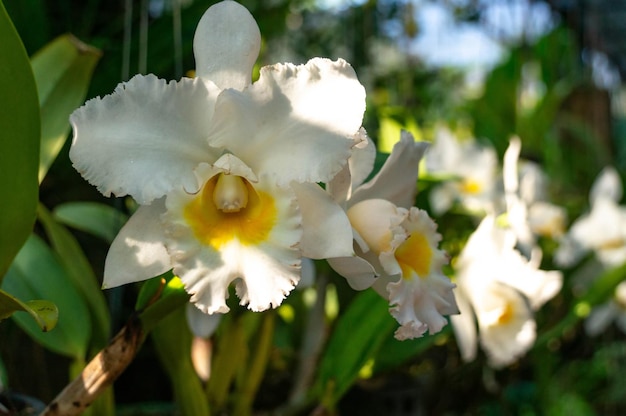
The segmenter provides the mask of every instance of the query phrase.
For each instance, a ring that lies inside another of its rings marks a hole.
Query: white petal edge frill
[[[163,217],[166,228],[167,246],[171,256],[174,273],[180,278],[191,297],[190,301],[205,313],[226,313],[229,309],[225,302],[228,296],[228,288],[232,281],[239,280],[236,285],[236,292],[241,300],[241,304],[247,304],[250,310],[259,311],[278,306],[299,281],[301,256],[299,245],[302,235],[301,217],[298,210],[295,196],[289,188],[280,188],[264,177],[259,177],[259,181],[253,185],[256,191],[265,192],[271,196],[277,210],[275,223],[264,241],[254,244],[246,244],[234,238],[216,249],[199,241],[183,216],[183,209],[197,196],[179,190],[172,192],[166,200],[167,212]],[[208,176],[211,169],[206,169]]]
[[[105,262],[103,284],[103,289],[115,287],[128,283],[142,281],[164,273],[172,268],[169,255],[164,245],[165,237],[163,228],[159,217],[166,211],[163,199],[153,201],[150,205],[140,206],[120,231],[110,246]]]
[[[218,99],[211,129],[208,133],[210,145],[223,148],[233,153],[247,164],[258,174],[271,174],[279,185],[287,185],[291,182],[327,182],[341,170],[350,156],[350,151],[356,140],[354,136],[360,128],[365,107],[365,92],[351,66],[343,60],[333,61],[321,58],[314,58],[304,65],[279,64],[262,68],[259,80],[241,92],[231,89],[223,91]]]
[[[208,9],[200,20],[196,29],[193,46],[196,63],[196,75],[212,81],[222,89],[229,88],[241,90],[251,83],[252,70],[260,49],[261,37],[258,25],[248,10],[237,2],[228,0],[215,4]]]
[[[90,100],[71,115],[70,119],[74,132],[70,155],[73,165],[82,176],[106,196],[113,194],[117,196],[131,195],[137,202],[143,205],[163,196],[175,187],[197,188],[193,170],[200,162],[215,159],[217,154],[207,145],[206,136],[210,124],[218,91],[216,86],[200,79],[190,79],[184,78],[177,82],[167,82],[152,75],[137,75],[127,82],[119,85],[111,95]]]

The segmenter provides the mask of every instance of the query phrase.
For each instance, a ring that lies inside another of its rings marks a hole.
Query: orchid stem
[[[122,329],[113,339],[106,348],[101,351],[91,360],[80,374],[45,408],[40,416],[72,416],[81,414],[120,375],[133,360],[144,338],[144,334],[139,321],[135,318],[125,325]]]

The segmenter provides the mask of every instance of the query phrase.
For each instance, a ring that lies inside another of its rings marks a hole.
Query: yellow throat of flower
[[[426,236],[420,232],[415,232],[395,250],[395,256],[402,270],[402,274],[403,278],[408,279],[412,278],[413,274],[417,274],[421,278],[427,278],[430,273],[432,260],[434,252]]]
[[[460,185],[461,191],[463,193],[472,195],[476,195],[482,192],[482,186],[480,182],[478,180],[470,178],[466,178],[468,179],[463,180]]]
[[[257,190],[245,179],[239,176],[221,173],[208,180],[198,195],[184,208],[184,216],[199,241],[218,250],[227,243],[235,239],[246,245],[257,245],[267,239],[277,219],[277,211],[274,200],[270,194]]]

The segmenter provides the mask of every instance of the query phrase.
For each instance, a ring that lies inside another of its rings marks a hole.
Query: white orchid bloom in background
[[[141,205],[112,244],[106,260],[103,288],[144,280],[171,269],[180,277],[191,297],[191,302],[204,313],[228,312],[226,300],[230,283],[236,280],[236,294],[251,310],[259,311],[278,306],[300,279],[301,257],[320,258],[352,254],[352,230],[344,212],[317,183],[330,181],[347,163],[365,108],[365,93],[352,68],[345,61],[314,58],[304,65],[278,64],[261,68],[258,81],[251,83],[251,72],[260,48],[260,33],[255,20],[244,7],[233,1],[224,1],[209,8],[199,23],[194,40],[197,78],[167,82],[152,75],[139,75],[119,85],[111,95],[91,100],[71,115],[74,134],[70,155],[75,168],[105,195],[131,196]]]
[[[626,262],[626,207],[619,205],[623,190],[621,180],[616,170],[611,167],[606,167],[598,176],[593,185],[590,194],[591,211],[583,215],[573,222],[569,230],[563,238],[555,256],[556,263],[565,266],[572,266],[590,251],[594,252],[599,261],[606,267],[614,267]]]
[[[462,356],[467,362],[476,358],[476,351],[478,340],[486,353],[492,366],[499,367],[510,364],[525,353],[533,344],[536,336],[533,312],[558,293],[562,284],[562,276],[560,272],[539,270],[539,263],[528,260],[515,249],[516,237],[511,229],[497,227],[495,216],[489,215],[483,219],[475,232],[470,236],[455,265],[457,289],[455,291],[461,314],[450,317]],[[478,334],[474,321],[474,315],[478,325]]]
[[[548,237],[557,237],[563,234],[566,218],[565,209],[543,200],[545,192],[545,177],[538,166],[527,162],[518,167],[522,141],[517,137],[512,137],[504,156],[503,167],[503,181],[505,193],[506,216],[508,225],[516,235],[518,248],[527,257],[542,256],[536,245],[536,237],[540,235]]]
[[[430,203],[434,213],[439,216],[451,208],[454,203],[460,203],[462,207],[471,212],[491,212],[493,208],[493,200],[497,190],[497,177],[496,172],[498,165],[495,149],[480,145],[475,140],[461,141],[446,128],[441,127],[437,130],[433,143],[425,157],[427,174],[446,178],[444,182],[432,190],[430,196]]]
[[[420,337],[427,331],[431,334],[438,332],[448,323],[443,315],[458,313],[452,290],[454,286],[441,270],[448,257],[438,247],[441,237],[436,231],[437,226],[425,211],[412,206],[415,198],[419,162],[428,144],[424,142],[416,143],[410,133],[402,132],[401,139],[394,147],[391,154],[377,175],[366,183],[362,183],[373,167],[373,146],[364,136],[360,146],[356,147],[348,167],[329,185],[330,192],[346,206],[347,214],[354,229],[356,256],[333,258],[328,259],[329,263],[337,272],[345,277],[353,288],[360,290],[372,285],[379,294],[389,301],[391,313],[401,326],[395,333],[396,338],[402,340]]]

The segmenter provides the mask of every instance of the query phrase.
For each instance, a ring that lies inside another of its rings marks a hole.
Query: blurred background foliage
[[[588,189],[604,165],[615,165],[623,178],[626,171],[626,94],[621,81],[626,72],[626,2],[604,0],[495,1],[471,0],[373,0],[351,1],[283,0],[259,1],[242,1],[257,20],[264,38],[259,65],[285,61],[301,63],[314,56],[347,59],[355,68],[369,95],[364,126],[382,150],[389,150],[401,127],[411,130],[419,139],[431,140],[437,125],[449,125],[459,137],[474,137],[493,144],[501,159],[511,135],[519,135],[523,140],[522,157],[540,163],[551,179],[551,199],[566,207],[571,219],[588,209]],[[573,313],[574,296],[565,289],[538,314],[538,345],[519,363],[500,371],[490,370],[483,356],[470,364],[463,364],[449,328],[436,336],[404,343],[392,340],[393,320],[377,321],[381,336],[362,340],[358,326],[333,321],[347,311],[327,311],[325,327],[348,325],[343,337],[329,341],[329,358],[321,363],[318,383],[324,384],[324,369],[337,365],[331,360],[348,362],[357,369],[338,381],[337,408],[341,414],[521,414],[616,415],[626,413],[626,339],[614,326],[595,338],[586,337],[577,319],[556,333],[548,331]],[[3,0],[30,57],[58,36],[69,34],[102,51],[85,97],[103,96],[136,73],[153,73],[164,79],[176,79],[194,69],[192,41],[196,24],[212,1],[172,0]],[[98,280],[110,240],[129,211],[126,200],[105,200],[74,171],[67,157],[67,143],[40,186],[40,202],[71,228]],[[305,291],[295,291],[275,318],[247,318],[234,313],[224,325],[243,325],[242,343],[266,325],[274,325],[274,340],[267,354],[267,371],[259,386],[254,407],[263,413],[285,403],[294,383],[293,365],[302,346],[305,310],[312,306]],[[166,344],[168,338],[190,343],[189,334],[173,337],[166,335],[181,328],[166,322],[154,334],[161,344],[156,349],[150,338],[138,356],[114,386],[119,414],[172,414],[171,402],[185,394],[169,383],[182,377],[166,360],[178,346]],[[34,342],[11,320],[0,324],[1,382],[15,391],[49,402],[68,381],[71,358]],[[479,30],[498,49],[495,58],[486,59],[487,48],[462,37],[445,62],[433,60],[434,53],[450,45],[429,42],[425,48],[422,37],[431,22],[442,13],[452,22],[448,29],[470,27]],[[354,305],[350,311],[369,325],[376,307],[385,308],[384,301],[362,298],[366,308],[354,303],[355,294],[323,264],[317,264],[322,274],[327,274],[333,291],[320,295],[335,297],[335,305]],[[445,248],[454,258],[474,226],[466,216],[450,212],[437,219]],[[104,292],[114,334],[131,314],[138,289],[130,286]],[[75,214],[72,201],[92,201],[107,204],[113,210],[96,214],[112,225],[71,224],[72,218],[93,216]],[[41,206],[36,232],[54,242],[55,229]],[[345,346],[370,344],[364,363]],[[420,184],[419,207],[428,208],[429,182]],[[100,328],[95,340],[85,348],[100,348],[107,329]],[[542,241],[548,270],[554,242]],[[85,305],[73,319],[80,323],[90,313]],[[46,252],[38,236],[28,243]],[[58,264],[44,253],[39,261]],[[502,6],[501,13],[494,13],[493,4]],[[428,6],[440,14],[424,13]],[[82,345],[75,355],[85,357]],[[467,52],[476,59],[462,60]]]

